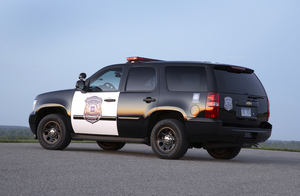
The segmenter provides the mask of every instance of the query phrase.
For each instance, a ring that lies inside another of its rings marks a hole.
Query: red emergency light
[[[127,57],[128,64],[129,63],[143,62],[150,61],[158,61],[160,60],[154,59],[141,57],[135,56],[137,57]]]

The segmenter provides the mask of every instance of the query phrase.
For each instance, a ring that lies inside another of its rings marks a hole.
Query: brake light
[[[216,118],[214,119],[218,118],[219,112],[219,93],[209,92],[207,94],[206,108],[205,113],[205,117],[208,118]]]
[[[246,68],[235,66],[231,66],[231,69],[240,70],[244,71],[245,69]]]
[[[267,98],[267,108],[268,106],[267,111],[267,120],[265,121],[268,121],[270,116],[270,105],[268,97]]]

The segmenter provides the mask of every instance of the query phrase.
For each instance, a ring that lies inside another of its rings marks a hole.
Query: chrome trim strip
[[[139,117],[118,117],[118,119],[123,120],[138,120],[141,118]]]

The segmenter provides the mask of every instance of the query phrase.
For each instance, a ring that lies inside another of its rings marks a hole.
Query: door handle
[[[157,100],[151,97],[146,97],[148,98],[144,98],[143,101],[147,102],[145,103],[155,102]]]
[[[115,99],[104,99],[105,102],[115,102]]]

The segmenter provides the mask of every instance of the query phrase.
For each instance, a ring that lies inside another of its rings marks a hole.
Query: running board
[[[72,133],[71,135],[71,139],[74,140],[90,140],[94,141],[109,142],[122,142],[139,143],[148,144],[150,143],[148,139],[146,138],[133,138],[119,137],[109,136],[95,135],[77,134]]]

